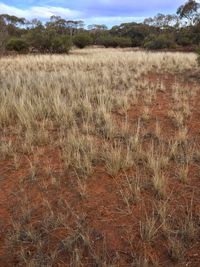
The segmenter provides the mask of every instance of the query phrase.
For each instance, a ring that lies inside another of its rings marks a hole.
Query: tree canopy
[[[158,14],[151,18],[146,18],[143,23],[130,22],[115,26],[109,29],[103,24],[97,24],[89,25],[86,30],[83,20],[71,20],[65,19],[59,16],[51,16],[48,21],[42,22],[36,18],[29,21],[24,18],[20,18],[6,14],[0,14],[0,53],[6,53],[6,51],[24,52],[53,53],[68,53],[73,45],[82,48],[88,45],[101,45],[107,47],[142,47],[148,49],[170,49],[186,47],[195,50],[200,44],[200,4],[194,0],[189,0],[179,7],[176,14]]]

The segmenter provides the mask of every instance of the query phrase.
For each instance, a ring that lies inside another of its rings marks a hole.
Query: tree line
[[[86,30],[83,21],[68,20],[64,19],[59,16],[52,16],[46,23],[42,23],[40,20],[36,19],[29,21],[24,18],[20,18],[6,14],[0,14],[0,54],[9,53],[13,51],[19,53],[68,53],[73,45],[82,48],[89,45],[101,45],[107,47],[140,47],[152,50],[161,49],[173,49],[182,48],[194,51],[200,46],[200,4],[194,0],[190,0],[178,8],[176,14],[158,14],[154,17],[145,19],[142,23],[124,23],[118,26],[115,26],[109,29],[104,25],[89,25]]]

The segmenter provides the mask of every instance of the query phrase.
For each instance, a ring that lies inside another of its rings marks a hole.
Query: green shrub
[[[176,43],[181,46],[186,47],[186,46],[190,46],[194,43],[192,38],[193,37],[185,34],[179,34],[176,38]]]
[[[111,47],[117,47],[118,45],[116,41],[116,38],[110,35],[103,35],[105,36],[101,36],[96,40],[96,44],[98,45],[102,45],[106,47],[106,48]]]
[[[197,50],[198,57],[197,58],[198,65],[200,66],[200,44]]]
[[[96,44],[98,45],[102,45],[106,47],[106,48],[111,47],[115,48],[116,47],[130,47],[132,46],[132,42],[130,38],[126,37],[120,37],[109,35],[104,35],[106,36],[102,36],[97,39]]]
[[[33,29],[31,30],[25,34],[23,36],[26,41],[31,49],[36,51],[42,53],[47,49],[46,45],[48,42],[48,49],[49,47],[49,39],[47,39],[47,35],[46,34],[35,30]]]
[[[151,50],[164,49],[175,48],[176,46],[175,42],[174,42],[172,37],[162,34],[164,35],[155,36],[157,35],[150,35],[147,39],[144,44],[144,48],[150,49]]]
[[[93,43],[93,39],[91,37],[88,33],[80,33],[76,35],[75,35],[73,39],[73,41],[74,45],[81,49],[87,46],[92,44]]]
[[[132,39],[132,47],[141,47],[143,44],[144,39],[143,36],[134,36]]]
[[[177,44],[181,46],[185,46],[184,47],[192,45],[193,42],[192,41],[188,36],[179,36],[181,37],[177,38]]]
[[[39,31],[33,31],[28,33],[23,36],[26,41],[29,45],[29,47],[33,50],[35,50],[40,53],[68,53],[70,50],[72,46],[72,42],[70,36],[66,35],[57,34],[53,31],[41,31],[37,30]]]
[[[131,47],[132,45],[132,40],[130,38],[126,37],[116,37],[116,41],[119,47],[123,48],[127,47]]]
[[[27,52],[28,50],[28,43],[24,40],[20,38],[13,38],[9,40],[8,41],[6,45],[6,49],[9,51],[23,52]]]
[[[72,42],[70,38],[71,37],[65,36],[55,36],[57,37],[53,37],[50,42],[51,42],[51,44],[50,49],[52,53],[69,53],[70,50],[72,46]]]

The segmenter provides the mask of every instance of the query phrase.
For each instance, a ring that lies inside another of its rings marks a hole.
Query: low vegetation
[[[2,57],[0,67],[0,195],[1,232],[0,245],[0,266],[164,266],[198,266],[200,261],[198,236],[200,232],[199,223],[200,166],[199,109],[199,82],[195,75],[199,70],[196,53],[184,53],[132,51],[129,49],[99,48],[74,49],[69,55],[26,55]],[[14,38],[10,45],[23,45]],[[86,36],[79,35],[76,41]]]

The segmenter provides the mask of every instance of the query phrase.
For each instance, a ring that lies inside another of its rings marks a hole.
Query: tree
[[[62,18],[59,16],[51,16],[50,21],[47,22],[45,26],[46,26],[47,30],[48,29],[54,30],[56,33],[61,34],[66,34],[72,36],[76,33],[77,33],[79,29],[83,28],[84,24],[83,21],[79,20],[78,21],[70,20],[66,20]]]
[[[29,44],[30,50],[35,50],[41,53],[44,53],[49,51],[50,49],[50,39],[52,34],[49,32],[45,30],[45,28],[36,27],[29,30],[24,36],[24,38],[27,42]]]
[[[23,31],[24,30],[20,27],[24,25],[25,25],[26,21],[24,18],[19,18],[15,16],[11,16],[6,14],[2,14],[1,16],[0,14],[1,19],[3,20],[5,24],[7,29],[8,35],[13,36],[19,37],[21,33],[21,31]]]
[[[105,34],[108,30],[107,26],[103,24],[93,24],[91,25],[90,25],[87,27],[94,41],[94,44],[97,44],[97,40],[100,36],[105,35]]]
[[[87,46],[92,44],[93,42],[93,40],[87,32],[83,32],[85,33],[80,33],[74,36],[73,41],[74,45],[78,46],[77,47],[82,49],[83,48]]]
[[[169,15],[160,14],[160,13],[158,14],[152,18],[148,18],[144,20],[144,24],[156,27],[163,29],[167,29],[171,27],[175,27],[178,28],[180,23],[179,18],[177,15],[173,15],[167,14]]]
[[[42,28],[43,29],[33,29],[29,30],[29,32],[23,36],[24,38],[27,42],[29,44],[30,50],[36,51],[42,53],[68,53],[72,47],[72,43],[71,39],[69,35],[62,35],[55,32],[55,30]]]
[[[68,30],[68,32],[70,35],[71,36],[75,35],[76,34],[80,31],[82,31],[84,26],[84,22],[81,20],[76,21],[72,20],[68,20],[67,22],[66,20],[66,26]]]
[[[32,19],[31,21],[27,21],[26,24],[29,28],[29,25],[31,29],[38,28],[39,29],[44,28],[44,27],[41,21],[37,19]]]
[[[8,34],[7,30],[6,25],[2,17],[0,15],[0,54],[3,54],[5,52],[5,48],[7,47],[5,47],[7,38],[8,38]]]
[[[108,30],[107,26],[103,24],[91,24],[93,25],[88,25],[88,30],[92,31],[93,32],[105,31]]]
[[[0,16],[3,18],[6,24],[19,25],[24,25],[26,21],[25,18],[19,18],[15,16],[13,16],[6,14],[1,14]]]
[[[60,16],[51,16],[49,21],[45,24],[47,30],[54,31],[55,31],[56,34],[67,34],[67,22],[64,18],[63,20]]]
[[[142,24],[143,23],[138,24],[138,23],[133,22],[131,23],[124,23],[118,26],[114,26],[110,31],[110,34],[116,36],[122,37],[126,37],[131,38],[132,42],[132,46],[136,47],[138,46],[142,46],[145,39],[150,33],[154,33],[159,30],[154,27]]]
[[[186,0],[187,2],[178,8],[176,15],[172,14],[158,14],[152,18],[145,19],[143,23],[130,22],[115,26],[110,30],[103,24],[97,24],[89,25],[87,30],[85,30],[83,21],[79,20],[68,20],[58,16],[51,16],[49,20],[45,23],[37,19],[34,19],[30,21],[6,14],[0,15],[0,53],[6,52],[6,49],[20,51],[26,50],[26,45],[28,45],[29,51],[44,53],[68,53],[71,47],[72,43],[80,48],[93,44],[98,45],[103,45],[106,47],[144,47],[148,49],[153,49],[174,48],[178,45],[183,47],[187,46],[195,50],[200,43],[200,2],[196,0]]]
[[[181,19],[185,19],[184,18],[188,20],[190,25],[194,24],[195,22],[199,20],[199,15],[198,11],[200,7],[200,4],[198,3],[194,0],[188,0],[185,4],[180,6],[177,10],[177,14],[179,15]]]

